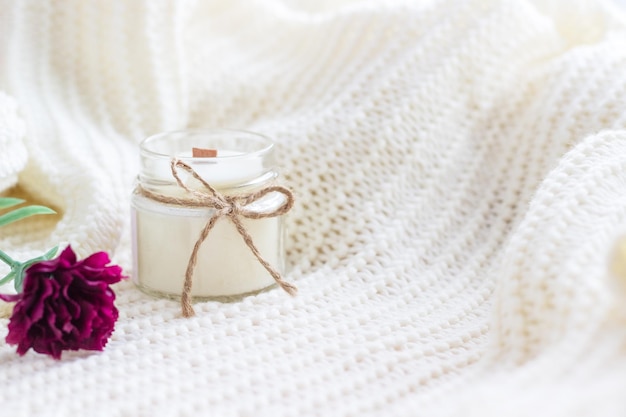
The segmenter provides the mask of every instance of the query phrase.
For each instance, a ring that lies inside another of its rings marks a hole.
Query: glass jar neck
[[[259,134],[243,131],[220,129],[211,130],[187,130],[162,133],[145,139],[140,145],[141,168],[138,180],[142,186],[153,191],[179,194],[175,190],[179,187],[172,172],[172,160],[179,160],[187,164],[205,181],[215,188],[220,190],[236,192],[258,187],[272,180],[277,176],[273,151],[273,144],[269,138]],[[183,169],[175,169],[182,182],[194,190],[203,186]],[[209,157],[193,157],[192,148],[215,151],[217,155]]]

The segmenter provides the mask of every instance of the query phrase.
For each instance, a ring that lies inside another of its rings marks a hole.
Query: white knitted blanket
[[[18,258],[39,254],[60,242],[70,242],[80,255],[106,249],[132,275],[128,225],[130,194],[138,167],[138,141],[157,132],[192,127],[231,127],[258,131],[275,138],[284,182],[297,192],[297,205],[289,215],[288,279],[300,288],[296,298],[276,289],[232,304],[196,303],[196,318],[182,319],[178,303],[144,296],[129,281],[116,285],[120,318],[104,353],[68,352],[60,362],[31,352],[21,358],[4,341],[8,319],[0,319],[0,414],[10,416],[365,416],[626,416],[626,288],[610,273],[609,258],[626,225],[626,20],[618,6],[591,1],[492,0],[370,1],[258,0],[0,1],[0,192],[53,206],[60,215],[34,218],[0,229],[0,248]]]

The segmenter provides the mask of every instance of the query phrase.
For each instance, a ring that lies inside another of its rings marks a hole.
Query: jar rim
[[[238,159],[246,159],[252,157],[261,157],[271,152],[274,147],[273,141],[267,136],[263,134],[242,129],[220,128],[210,128],[206,129],[184,129],[161,132],[147,137],[140,142],[140,152],[146,156],[159,159],[171,159],[173,155],[151,149],[149,146],[158,141],[168,137],[195,135],[212,135],[212,136],[240,134],[246,135],[246,140],[258,143],[261,147],[256,150],[229,155],[217,155],[214,159],[234,161]],[[207,159],[202,157],[184,156],[179,156],[176,158],[186,161],[191,161],[200,162]]]

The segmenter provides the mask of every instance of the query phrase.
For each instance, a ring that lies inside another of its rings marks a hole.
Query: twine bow
[[[193,196],[193,199],[184,199],[156,194],[145,189],[141,189],[148,197],[161,202],[186,206],[207,207],[216,209],[203,228],[190,256],[186,271],[181,301],[183,316],[188,317],[195,315],[191,302],[191,294],[193,273],[197,260],[199,249],[216,223],[218,219],[225,216],[231,220],[253,254],[281,288],[291,295],[295,295],[298,291],[295,286],[283,280],[279,272],[273,267],[261,256],[250,235],[242,223],[241,218],[257,219],[274,217],[279,216],[287,212],[293,207],[294,201],[293,193],[285,187],[276,185],[269,186],[251,194],[230,196],[221,194],[196,173],[193,168],[184,162],[174,158],[171,162],[171,171],[178,185]],[[269,194],[275,192],[281,193],[286,197],[284,202],[275,210],[268,212],[259,212],[248,209],[249,205]],[[206,190],[200,191],[189,188],[180,178],[177,168],[184,170],[201,183]]]

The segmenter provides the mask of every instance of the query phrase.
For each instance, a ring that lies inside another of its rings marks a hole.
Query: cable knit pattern
[[[626,17],[615,5],[590,0],[270,1],[14,1],[0,0],[0,90],[0,182],[4,190],[19,176],[18,192],[49,203],[60,212],[57,218],[33,218],[2,229],[0,249],[26,256],[67,240],[82,256],[97,250],[115,251],[115,258],[132,274],[128,224],[130,194],[138,167],[137,142],[152,133],[189,127],[245,128],[274,137],[284,181],[297,192],[297,204],[289,215],[288,279],[300,288],[295,299],[276,289],[235,303],[198,302],[194,318],[182,319],[177,302],[150,298],[126,282],[116,285],[121,319],[104,353],[68,353],[60,363],[32,353],[19,358],[12,347],[0,342],[1,410],[8,415],[178,416],[374,415],[397,416],[623,416],[626,412],[626,294],[608,270],[610,253],[626,228]]]

